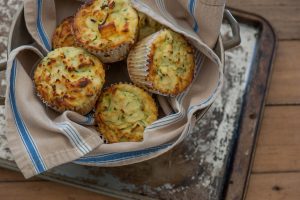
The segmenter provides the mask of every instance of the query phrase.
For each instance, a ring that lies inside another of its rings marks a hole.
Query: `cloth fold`
[[[211,105],[222,88],[223,78],[222,70],[223,63],[212,49],[218,40],[225,2],[224,0],[131,0],[133,7],[139,11],[144,13],[175,31],[185,35],[197,50],[195,55],[197,68],[196,75],[192,85],[184,92],[176,97],[170,98],[158,98],[162,105],[170,105],[175,112],[171,113],[170,108],[166,108],[168,115],[157,120],[145,130],[143,142],[129,142],[109,144],[105,144],[97,132],[92,114],[85,116],[69,111],[59,114],[46,107],[36,96],[30,72],[34,70],[36,64],[45,54],[51,50],[51,37],[56,26],[62,19],[76,12],[81,3],[74,0],[24,0],[24,6],[25,20],[28,31],[36,42],[38,48],[31,46],[22,46],[15,49],[10,53],[7,68],[6,117],[8,143],[17,164],[26,178],[30,177],[67,162],[73,162],[84,165],[97,166],[120,166],[139,162],[153,158],[169,150],[182,141],[192,129],[196,121],[194,113]]]

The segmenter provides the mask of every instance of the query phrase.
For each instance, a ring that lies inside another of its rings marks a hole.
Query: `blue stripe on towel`
[[[73,126],[72,127],[70,123],[65,123],[67,127],[67,128],[75,137],[78,142],[79,140],[79,144],[83,146],[87,151],[91,151],[91,148],[86,144],[84,140]]]
[[[74,162],[79,164],[84,163],[94,163],[98,164],[105,163],[110,163],[127,160],[134,158],[136,158],[152,154],[164,149],[165,149],[172,145],[172,143],[167,143],[169,144],[165,144],[155,147],[153,147],[142,150],[133,151],[129,152],[115,153],[110,153],[101,155],[93,156],[86,156],[79,159]]]
[[[16,62],[14,59],[11,71],[10,79],[9,96],[10,104],[15,123],[19,134],[25,147],[35,169],[37,173],[40,173],[46,171],[47,169],[45,165],[31,136],[25,124],[22,119],[17,107],[15,94],[15,90],[16,70]]]
[[[42,6],[43,0],[37,0],[37,31],[39,35],[39,36],[47,50],[51,51],[51,47],[48,37],[45,32],[42,22]]]
[[[88,113],[90,114],[85,115],[86,119],[83,123],[80,124],[87,125],[93,125],[94,123],[94,116],[93,112]]]
[[[82,155],[84,155],[91,151],[91,149],[83,140],[79,134],[70,124],[66,122],[67,123],[58,123],[56,124],[67,136],[76,148],[80,151]]]
[[[198,32],[199,28],[198,23],[196,19],[194,13],[195,15],[195,2],[197,1],[193,0],[189,0],[188,7],[190,13],[193,17],[194,21],[194,26],[193,28],[195,32]]]

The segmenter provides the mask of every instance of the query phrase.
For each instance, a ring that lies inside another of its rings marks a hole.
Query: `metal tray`
[[[253,50],[255,53],[249,63],[251,67],[251,70],[248,79],[248,84],[246,88],[243,100],[242,113],[240,118],[236,136],[233,142],[230,159],[228,161],[227,171],[225,172],[224,185],[222,197],[227,200],[237,200],[246,198],[248,184],[254,157],[257,140],[259,132],[265,104],[266,95],[268,91],[268,87],[271,79],[272,69],[277,47],[277,37],[272,27],[268,21],[260,16],[235,9],[230,9],[234,16],[239,22],[256,28],[259,32],[256,37],[257,37],[255,48]]]
[[[141,163],[124,167],[104,168],[90,167],[71,164],[63,165],[41,175],[41,178],[66,184],[118,198],[125,199],[220,199],[241,199],[245,193],[246,186],[260,120],[262,114],[265,96],[275,48],[275,36],[272,29],[266,21],[256,16],[234,11],[235,16],[241,23],[241,29],[242,45],[227,52],[225,58],[226,62],[225,71],[226,80],[223,92],[203,118],[199,121],[191,134],[178,146],[171,151],[157,158]],[[2,135],[0,145],[0,166],[14,170],[18,170],[6,148],[6,144]],[[224,25],[222,30],[224,37],[230,37],[229,27]]]

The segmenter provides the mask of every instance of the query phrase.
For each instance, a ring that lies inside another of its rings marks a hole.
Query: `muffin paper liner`
[[[81,47],[85,49],[96,56],[104,63],[112,63],[120,61],[125,59],[127,56],[131,48],[137,40],[139,31],[138,30],[138,26],[133,40],[134,41],[127,42],[121,43],[123,44],[116,46],[118,47],[109,48],[102,50],[100,49],[98,50],[89,46],[84,44],[77,40],[76,36],[75,38],[76,44]],[[81,5],[81,6],[77,11],[77,12],[82,8],[86,6],[86,5],[90,3],[90,1],[84,1],[84,0],[80,2],[85,2],[85,4]],[[74,36],[74,27],[73,30],[72,28]],[[75,13],[74,18],[76,15]]]
[[[127,59],[127,66],[129,75],[132,81],[132,82],[150,92],[161,95],[166,96],[170,96],[169,94],[165,94],[153,88],[153,84],[149,81],[148,82],[147,78],[149,74],[149,56],[151,52],[152,43],[160,33],[162,31],[159,31],[145,38],[136,44],[136,45],[130,52]]]
[[[150,59],[149,57],[151,53],[151,48],[153,44],[153,42],[157,37],[164,29],[161,30],[145,38],[137,43],[136,45],[130,52],[127,59],[127,66],[129,75],[132,81],[132,82],[148,91],[159,95],[173,97],[178,95],[185,91],[183,91],[177,94],[171,94],[162,92],[153,87],[152,81],[148,81]],[[196,71],[196,65],[195,67],[193,77],[194,79]],[[192,82],[192,80],[189,84],[189,86]],[[187,86],[185,89],[185,90],[189,87]]]
[[[125,59],[126,58],[133,43],[125,43],[121,45],[112,49],[108,49],[107,51],[102,51],[93,49],[88,47],[89,46],[81,45],[81,47],[82,47],[96,56],[104,63],[112,63],[120,61]]]

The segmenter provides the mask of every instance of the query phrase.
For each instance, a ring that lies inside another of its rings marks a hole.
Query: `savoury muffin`
[[[168,29],[164,29],[144,39],[137,44],[130,53],[127,60],[127,66],[130,77],[133,82],[151,92],[167,96],[174,96],[184,91],[189,86],[193,79],[195,66],[194,51],[192,47],[182,35]]]
[[[99,127],[99,130],[110,143],[123,142],[135,142],[143,140],[143,133],[145,128],[157,119],[158,111],[155,102],[149,94],[143,90],[135,86],[128,84],[116,84],[107,89],[101,96],[97,104],[95,117]]]
[[[139,20],[139,35],[138,39],[139,41],[150,35],[151,35],[164,28],[165,27],[145,14],[140,12],[138,12]]]
[[[135,43],[138,32],[138,16],[136,11],[131,7],[130,0],[95,0],[87,3],[81,7],[75,16],[73,28],[77,43],[84,48],[98,56],[102,62],[107,63],[116,62],[125,59],[131,47]]]
[[[55,49],[61,47],[76,46],[75,38],[73,33],[72,26],[74,18],[73,17],[69,17],[65,19],[64,19],[56,28],[52,38],[52,45],[53,49]]]
[[[50,52],[38,65],[34,72],[34,81],[37,93],[44,103],[58,112],[62,112],[68,110],[74,111],[84,115],[90,112],[94,107],[99,96],[104,83],[105,73],[102,64],[98,58],[92,55],[83,49],[74,47],[62,47]]]

